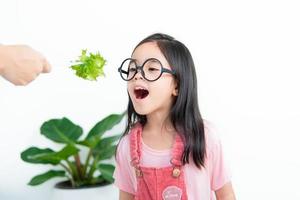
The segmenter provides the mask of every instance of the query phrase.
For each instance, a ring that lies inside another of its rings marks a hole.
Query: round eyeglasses
[[[122,79],[126,81],[129,81],[133,79],[140,69],[142,77],[148,81],[155,81],[159,79],[161,77],[162,73],[169,73],[175,76],[175,72],[171,70],[164,68],[159,60],[155,58],[150,58],[145,61],[141,66],[138,66],[135,59],[130,58],[126,58],[122,63],[118,70]]]

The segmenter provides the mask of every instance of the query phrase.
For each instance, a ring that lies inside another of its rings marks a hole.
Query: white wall
[[[39,134],[39,127],[45,120],[66,116],[83,127],[86,132],[99,120],[108,114],[121,112],[126,108],[127,100],[126,88],[116,71],[122,59],[129,56],[134,46],[143,38],[154,32],[166,32],[186,44],[192,53],[197,69],[199,91],[200,107],[203,117],[217,124],[233,173],[233,184],[238,199],[248,200],[257,199],[300,199],[299,185],[300,173],[299,139],[300,109],[299,79],[300,55],[300,9],[298,1],[269,1],[263,0],[241,1],[150,1],[100,1],[94,0],[70,1],[48,0],[42,1],[0,0],[0,43],[8,44],[23,43],[28,44],[42,52],[53,65],[53,73],[39,76],[33,83],[25,87],[16,87],[0,78],[0,199],[47,199],[51,194],[54,180],[37,187],[31,187],[26,185],[32,176],[48,169],[48,167],[28,164],[21,161],[20,152],[31,145],[47,147],[52,143]],[[106,78],[102,78],[97,82],[88,82],[75,77],[67,65],[78,55],[83,47],[93,51],[98,50],[108,61],[105,68]]]

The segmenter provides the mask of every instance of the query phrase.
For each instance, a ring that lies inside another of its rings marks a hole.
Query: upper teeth
[[[144,88],[139,86],[134,88],[136,89],[134,90],[142,89],[143,90],[147,90]]]

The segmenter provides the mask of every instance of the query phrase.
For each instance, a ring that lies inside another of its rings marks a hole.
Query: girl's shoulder
[[[120,148],[120,151],[125,152],[129,155],[130,149],[130,140],[132,139],[131,135],[134,134],[136,134],[137,130],[140,130],[141,126],[141,125],[137,123],[133,125],[130,129],[128,133],[121,137],[118,147],[119,150]]]
[[[216,124],[209,120],[205,119],[203,119],[204,128],[205,134],[206,147],[208,152],[212,151],[216,146],[220,145],[221,142],[220,137],[220,133],[216,125]]]
[[[127,134],[121,137],[117,148],[118,154],[125,155],[126,155],[130,152],[129,145],[130,145],[129,140],[129,135]]]

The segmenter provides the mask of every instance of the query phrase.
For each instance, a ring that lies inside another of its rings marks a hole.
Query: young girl
[[[118,70],[121,76],[127,83],[127,88],[129,96],[127,127],[118,145],[116,153],[116,167],[114,172],[115,184],[120,190],[120,200],[209,200],[213,199],[224,200],[234,200],[235,197],[230,180],[230,174],[223,157],[221,143],[213,134],[214,132],[210,123],[202,118],[198,107],[196,74],[192,57],[186,46],[172,37],[165,34],[153,34],[140,42],[135,48],[130,58],[124,60]]]

